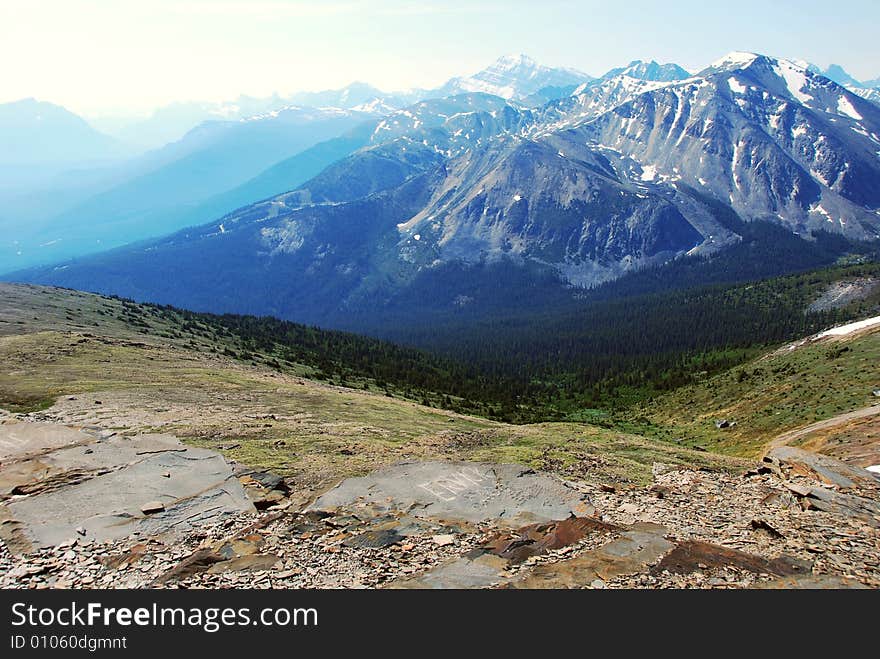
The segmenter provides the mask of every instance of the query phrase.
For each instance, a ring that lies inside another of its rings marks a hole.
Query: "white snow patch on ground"
[[[728,82],[729,86],[732,92],[736,94],[744,94],[746,91],[746,86],[742,84],[734,77],[729,77]]]
[[[521,195],[517,194],[513,197],[514,202],[518,202],[522,199]]]
[[[414,240],[419,241],[421,238],[420,234],[416,234],[413,236]]]
[[[734,149],[732,157],[732,164],[731,171],[733,182],[737,190],[741,190],[741,186],[737,176],[736,167],[740,157],[741,153],[742,145],[740,141],[736,141],[734,144]]]
[[[641,180],[647,182],[656,180],[657,174],[657,170],[656,166],[652,165],[643,166],[643,170],[641,176]]]
[[[826,217],[826,218],[829,223],[833,223],[833,219],[829,212],[821,205],[819,205],[814,209],[821,214]]]
[[[808,132],[805,125],[799,125],[799,126],[792,128],[792,136],[795,138],[804,135]]]
[[[792,63],[784,60],[779,60],[774,68],[777,74],[785,80],[787,88],[794,98],[803,104],[807,104],[815,99],[803,91],[805,87],[808,87],[808,79],[804,70],[799,68]]]
[[[728,54],[724,57],[712,63],[711,68],[719,68],[724,66],[733,65],[746,66],[754,62],[758,56],[754,53],[734,51]]]
[[[861,330],[880,325],[880,316],[878,316],[838,327],[828,330],[817,335],[819,339],[831,336],[845,336]]]
[[[864,468],[868,471],[874,474],[876,474],[880,475],[880,465],[874,465]]]
[[[816,170],[811,169],[810,173],[814,179],[821,181],[824,185],[829,186],[829,183],[824,176],[824,175]]]
[[[849,99],[842,95],[841,95],[838,102],[838,109],[839,113],[850,117],[860,122],[863,118],[856,110]]]

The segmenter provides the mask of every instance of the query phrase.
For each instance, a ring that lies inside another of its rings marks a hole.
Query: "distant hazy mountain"
[[[593,78],[585,74],[568,69],[545,67],[525,55],[503,57],[485,69],[471,76],[454,78],[437,89],[419,89],[397,92],[385,92],[363,82],[354,82],[342,88],[315,92],[300,92],[284,97],[278,95],[262,98],[242,96],[233,101],[220,103],[202,102],[175,103],[158,109],[149,118],[133,120],[120,117],[110,117],[94,120],[97,125],[120,140],[143,149],[159,147],[178,140],[200,123],[213,120],[236,120],[277,110],[290,105],[367,111],[379,114],[389,113],[425,98],[443,97],[468,92],[485,92],[509,99],[526,100],[535,105],[570,94],[576,86]]]
[[[149,117],[136,119],[120,117],[110,117],[94,120],[95,124],[122,141],[145,150],[158,148],[181,139],[196,126],[207,121],[230,121],[245,118],[279,109],[291,103],[277,95],[265,98],[257,98],[242,96],[233,101],[223,103],[197,102],[174,103],[155,110]]]
[[[747,235],[764,256],[796,263],[798,246],[831,232],[844,250],[848,240],[880,240],[880,158],[880,109],[834,82],[794,63],[750,53],[732,53],[684,80],[652,81],[630,76],[653,68],[637,66],[534,109],[489,94],[474,93],[423,102],[381,118],[361,137],[367,144],[329,166],[299,188],[166,238],[25,275],[28,280],[110,292],[201,309],[261,313],[331,324],[363,314],[375,320],[394,305],[413,305],[412,322],[420,322],[417,309],[452,312],[458,309],[547,293],[548,282],[586,287],[633,270],[692,255],[712,258],[737,248]],[[339,146],[328,158],[357,146],[357,139]],[[771,228],[756,233],[751,223]]]
[[[60,106],[30,98],[0,105],[0,243],[12,244],[8,227],[26,226],[35,218],[48,216],[78,202],[115,180],[122,159],[131,154],[127,146],[96,130],[82,118]]]
[[[863,87],[862,83],[853,77],[840,66],[832,63],[828,68],[821,72],[821,74],[842,86],[847,87]]]
[[[34,165],[81,164],[99,162],[117,158],[126,154],[126,149],[116,140],[97,131],[82,118],[60,106],[31,99],[25,99],[0,105],[0,165]]]
[[[340,89],[317,92],[301,92],[290,96],[290,102],[300,105],[316,107],[333,107],[347,109],[367,110],[379,113],[388,113],[406,106],[419,99],[419,92],[387,93],[363,82],[354,82]]]
[[[241,185],[269,167],[322,141],[332,138],[377,115],[373,113],[351,110],[289,107],[242,120],[205,122],[191,131],[182,139],[124,165],[127,174],[122,181],[56,216],[13,227],[0,242],[0,271],[73,257],[174,231],[186,226],[203,222],[237,206],[211,205],[204,207],[204,202]],[[240,203],[253,202],[261,197],[244,198]]]
[[[301,92],[285,97],[276,94],[265,98],[242,96],[232,101],[220,103],[201,102],[175,103],[158,109],[147,118],[134,120],[121,117],[111,117],[95,120],[95,124],[125,142],[146,149],[154,149],[182,139],[190,131],[198,125],[208,121],[232,121],[268,113],[292,106],[368,111],[374,113],[389,112],[409,104],[419,98],[385,93],[365,83],[356,82],[339,89],[316,92]]]

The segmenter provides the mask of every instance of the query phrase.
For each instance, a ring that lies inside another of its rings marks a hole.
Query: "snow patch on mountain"
[[[859,121],[863,120],[862,115],[857,112],[849,99],[845,96],[841,95],[838,102],[838,111],[842,114]]]
[[[804,90],[810,87],[806,70],[787,60],[775,60],[774,70],[785,82],[789,92],[794,98],[804,105],[808,105],[814,101],[814,97],[806,93]]]
[[[734,51],[717,60],[710,65],[710,68],[718,69],[734,67],[740,68],[744,68],[752,64],[755,60],[759,58],[759,55],[749,52]]]
[[[748,88],[741,83],[734,77],[730,77],[728,80],[728,84],[732,92],[736,94],[744,94]]]
[[[649,182],[655,180],[657,176],[657,167],[653,165],[645,165],[642,169],[641,180],[645,182]]]

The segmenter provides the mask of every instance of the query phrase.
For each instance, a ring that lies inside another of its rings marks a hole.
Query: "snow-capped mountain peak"
[[[733,51],[711,64],[708,69],[717,69],[721,70],[747,68],[763,56],[755,53],[743,51]]]
[[[634,60],[625,67],[612,69],[602,77],[603,80],[623,75],[639,80],[655,82],[670,82],[689,78],[691,74],[675,63],[660,64],[655,61]]]
[[[495,68],[511,70],[522,67],[532,69],[543,68],[532,58],[525,54],[510,54],[502,56],[493,65]]]
[[[592,79],[589,75],[571,69],[547,67],[538,63],[532,58],[524,54],[503,56],[488,67],[471,76],[454,78],[448,82],[438,91],[444,95],[477,92],[487,93],[506,99],[522,99],[547,87],[575,86]]]

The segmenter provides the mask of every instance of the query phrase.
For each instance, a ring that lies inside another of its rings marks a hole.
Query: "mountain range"
[[[393,112],[423,98],[443,98],[464,88],[495,84],[494,90],[520,102],[539,91],[542,100],[565,95],[590,76],[540,65],[525,56],[503,58],[474,76],[455,78],[440,88],[387,94],[365,83],[353,83],[341,89],[298,93],[284,99],[277,95],[262,99],[243,96],[229,103],[178,103],[158,110],[149,119],[116,128],[113,138],[94,130],[87,122],[60,107],[31,100],[0,106],[0,112],[9,119],[0,128],[0,142],[10,145],[0,166],[6,176],[0,188],[0,227],[9,227],[0,243],[0,271],[54,262],[99,251],[205,222],[250,202],[292,189],[338,158],[366,144],[362,139],[345,137],[344,133],[361,123]],[[336,137],[342,138],[315,153],[302,153],[319,142]],[[134,158],[137,151],[150,144],[164,144]],[[25,121],[40,129],[22,129]]]
[[[293,106],[243,120],[205,122],[189,132],[182,140],[115,166],[111,175],[79,190],[80,194],[58,212],[34,218],[23,227],[19,220],[27,214],[31,195],[4,205],[10,230],[7,235],[10,240],[0,243],[0,260],[18,259],[26,263],[52,262],[162,234],[210,219],[213,215],[201,215],[199,204],[218,194],[242,184],[276,162],[334,136],[376,115],[369,112],[305,108]]]
[[[558,295],[576,297],[579,291],[644,268],[661,267],[687,259],[710,259],[738,248],[757,226],[771,227],[763,242],[795,240],[806,251],[823,236],[835,235],[842,253],[855,244],[880,238],[880,108],[805,65],[751,53],[732,53],[694,75],[676,66],[634,62],[595,81],[569,71],[547,73],[523,58],[505,58],[478,77],[450,86],[452,92],[480,86],[497,94],[475,91],[419,101],[285,160],[272,186],[295,180],[284,192],[168,237],[47,268],[16,274],[17,279],[112,293],[203,310],[245,312],[340,326],[361,314],[365,327],[406,303],[415,320],[423,310],[454,313],[507,300],[530,304]],[[539,105],[521,101],[544,89],[569,87],[572,91]],[[507,84],[501,71],[524,80],[522,85]],[[764,254],[773,254],[773,244],[763,244]],[[312,177],[297,181],[297,171]]]
[[[178,102],[159,108],[146,118],[126,119],[122,117],[97,118],[94,122],[97,128],[123,142],[143,147],[156,148],[180,139],[201,122],[244,119],[290,106],[370,111],[391,111],[405,107],[420,100],[478,91],[522,101],[546,89],[548,94],[564,93],[593,77],[575,70],[545,66],[525,55],[508,55],[500,58],[486,68],[472,75],[452,78],[438,88],[428,89],[420,88],[391,92],[384,91],[364,82],[354,82],[341,88],[318,91],[303,91],[284,96],[277,94],[262,98],[242,95],[235,99],[223,102]]]

